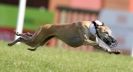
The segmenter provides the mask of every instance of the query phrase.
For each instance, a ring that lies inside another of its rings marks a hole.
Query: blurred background
[[[110,26],[116,39],[118,40],[119,44],[117,47],[117,48],[122,50],[124,54],[130,54],[132,53],[133,43],[133,19],[133,0],[27,0],[26,3],[25,14],[24,19],[24,23],[23,32],[29,32],[33,33],[40,25],[45,24],[58,24],[69,23],[86,20],[91,20],[99,19],[109,26]],[[15,38],[14,32],[16,31],[17,24],[19,12],[19,5],[21,0],[0,0],[0,40],[5,41],[9,41],[7,42],[14,40]],[[47,43],[47,46],[56,47],[62,47],[67,49],[89,51],[95,51],[95,48],[94,48],[90,46],[83,46],[76,48],[72,48],[68,46],[60,41],[54,38]]]

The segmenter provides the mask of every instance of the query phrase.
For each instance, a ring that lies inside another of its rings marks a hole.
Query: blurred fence
[[[77,22],[82,21],[85,20],[83,21],[88,20],[94,20],[98,18],[99,12],[99,11],[88,10],[73,8],[61,6],[59,6],[57,8],[58,12],[58,16],[57,20],[58,18],[58,23],[62,24],[65,23],[65,24],[68,23]],[[58,40],[57,42],[57,46],[60,47],[66,48],[69,49],[73,49],[75,48],[72,48],[67,45],[61,41]],[[93,50],[93,47],[89,46],[83,46],[79,47],[74,49],[78,50],[83,50],[88,51],[89,49],[89,51]]]

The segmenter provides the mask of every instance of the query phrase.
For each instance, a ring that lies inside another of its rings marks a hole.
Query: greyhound
[[[96,21],[84,21],[72,23],[66,24],[48,24],[42,25],[37,31],[36,30],[34,34],[28,33],[21,33],[23,34],[16,33],[17,36],[21,36],[19,38],[10,43],[8,43],[8,46],[12,46],[18,42],[20,42],[24,43],[29,46],[33,48],[28,48],[28,50],[35,51],[39,46],[43,46],[47,41],[54,37],[55,37],[61,40],[70,46],[76,48],[74,47],[78,47],[82,45],[90,45],[95,47],[96,48],[101,48],[105,51],[109,53],[119,54],[121,52],[118,50],[113,50],[112,48],[116,46],[117,45],[117,41],[116,40],[112,35],[111,29],[102,22],[98,20],[94,20]],[[97,40],[99,40],[96,38],[99,38],[102,42],[108,46],[109,47],[104,47],[100,46]]]

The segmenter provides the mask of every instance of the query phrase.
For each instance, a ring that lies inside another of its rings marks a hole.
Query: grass
[[[54,13],[49,11],[45,9],[42,10],[38,8],[35,8],[27,7],[25,13],[24,25],[24,29],[33,30],[37,29],[40,25],[44,24],[48,24],[51,23],[49,24],[53,23]],[[7,27],[6,28],[8,27],[11,28],[15,28],[17,23],[18,11],[18,6],[4,4],[0,4],[0,27],[5,27],[3,28]]]
[[[60,48],[51,48],[41,47],[39,48],[35,51],[34,52],[30,51],[27,50],[27,46],[23,44],[19,45],[16,45],[12,47],[8,47],[6,42],[0,42],[0,72],[133,72],[133,58],[132,58],[128,56],[117,55],[97,52],[90,52],[74,51],[70,51]]]

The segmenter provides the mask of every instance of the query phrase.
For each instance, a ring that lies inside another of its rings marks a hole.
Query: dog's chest
[[[70,37],[68,40],[70,44],[71,43],[73,45],[79,44],[83,41],[82,40],[80,36],[72,36],[74,37]]]

